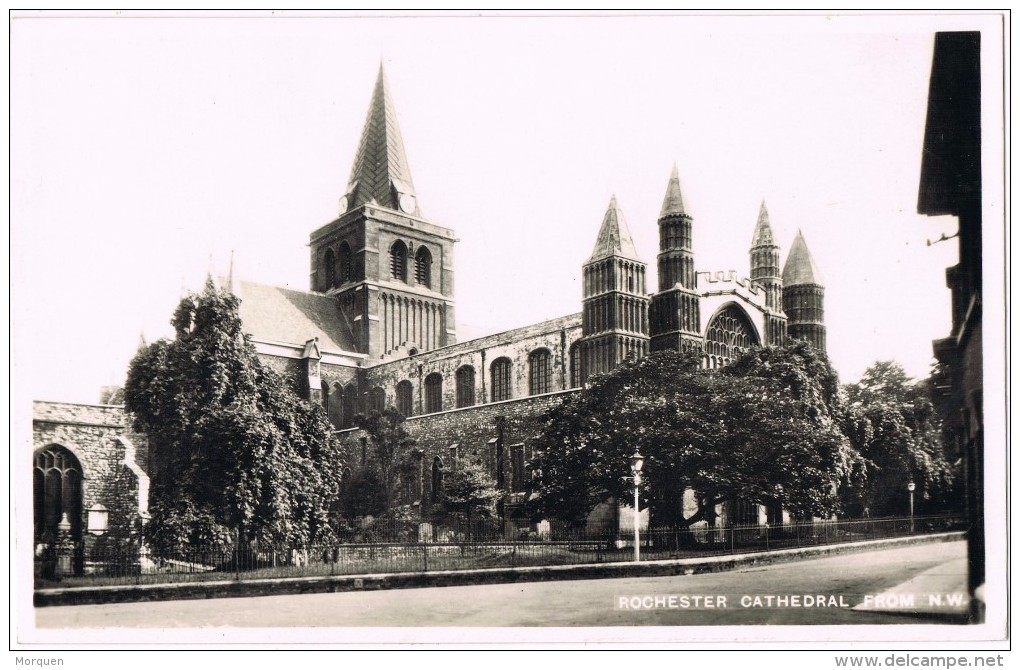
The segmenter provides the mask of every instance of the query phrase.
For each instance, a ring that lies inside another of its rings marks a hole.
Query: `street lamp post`
[[[640,562],[640,545],[639,522],[639,488],[641,481],[641,471],[643,464],[644,457],[636,450],[630,458],[631,471],[633,476],[634,488],[634,511],[633,515],[634,535],[634,558],[635,562]]]
[[[914,494],[916,487],[914,480],[910,480],[907,486],[909,494],[910,506],[910,533],[914,535]]]

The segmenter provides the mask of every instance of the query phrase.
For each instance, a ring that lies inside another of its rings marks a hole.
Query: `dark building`
[[[965,469],[968,527],[969,583],[974,603],[980,603],[980,589],[985,577],[983,373],[982,330],[982,218],[980,32],[948,32],[936,34],[930,83],[917,212],[932,216],[954,215],[958,220],[959,264],[946,269],[946,283],[951,292],[952,323],[950,336],[934,342],[934,355],[947,371],[950,380],[947,399],[951,425]]]

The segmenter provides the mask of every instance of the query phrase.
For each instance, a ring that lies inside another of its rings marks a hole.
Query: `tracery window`
[[[581,349],[580,344],[576,343],[570,347],[570,384],[571,388],[577,388],[581,386],[581,359],[580,355]]]
[[[383,388],[379,387],[376,387],[371,390],[369,398],[370,410],[381,412],[385,409],[385,392]]]
[[[726,365],[753,346],[758,346],[760,342],[758,337],[746,314],[736,305],[731,304],[718,313],[710,322],[706,334],[706,349],[710,356],[711,367],[721,367]]]
[[[71,525],[70,532],[71,539],[75,541],[80,540],[82,528],[82,471],[78,459],[67,449],[58,445],[53,445],[35,453],[33,464],[34,530],[36,541],[52,542],[57,538],[58,526],[65,515]]]

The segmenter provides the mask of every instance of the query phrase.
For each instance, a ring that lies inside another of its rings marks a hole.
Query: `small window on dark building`
[[[491,364],[492,390],[492,401],[495,402],[507,400],[511,399],[511,361],[507,358],[498,358]]]
[[[410,381],[404,380],[397,384],[396,391],[396,406],[398,411],[405,417],[409,417],[413,415],[413,387]]]
[[[407,246],[400,240],[394,242],[390,249],[391,275],[394,278],[406,282],[407,280]]]
[[[475,372],[472,366],[466,365],[458,369],[456,373],[456,403],[458,408],[473,406],[475,403]]]
[[[530,395],[536,395],[552,392],[552,356],[548,349],[539,349],[532,352],[529,356],[529,391]]]
[[[347,242],[342,242],[338,248],[337,269],[337,285],[344,283],[353,279],[352,256],[351,249]]]
[[[442,411],[442,376],[438,373],[432,373],[425,378],[425,413],[432,413]]]
[[[417,283],[431,289],[431,279],[432,257],[428,249],[424,246],[419,246],[415,256],[415,278]]]

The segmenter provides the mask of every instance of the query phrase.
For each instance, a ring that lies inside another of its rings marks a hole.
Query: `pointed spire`
[[[823,286],[823,279],[811,255],[802,233],[799,229],[797,235],[791,247],[783,272],[782,278],[784,286],[806,285],[811,284]]]
[[[210,253],[205,281],[206,285],[210,284],[217,289],[221,288],[220,283],[220,279],[216,272],[212,253]]]
[[[615,193],[611,199],[603,220],[592,255],[589,262],[613,256],[618,256],[638,261],[642,261],[638,255],[623,213],[618,206]]]
[[[684,205],[677,164],[674,163],[660,214],[660,218],[670,215],[687,215]]]
[[[137,351],[140,351],[144,349],[148,346],[145,336],[144,331],[140,331],[139,342],[137,347]]]
[[[230,262],[228,271],[227,282],[227,289],[236,297],[241,298],[241,285],[239,277],[235,270],[235,255],[233,250],[231,250]]]
[[[416,215],[420,214],[396,114],[382,62],[380,62],[379,72],[363,131],[348,183],[346,197],[342,199],[342,209],[346,210],[373,202],[383,207]]]
[[[774,238],[770,224],[768,212],[766,206],[764,198],[761,203],[758,219],[754,231],[751,247],[766,246],[775,246]]]

